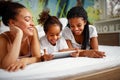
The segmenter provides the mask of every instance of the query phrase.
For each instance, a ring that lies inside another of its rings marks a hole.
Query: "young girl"
[[[52,53],[54,52],[63,51],[67,50],[68,48],[68,46],[65,40],[60,34],[60,33],[62,29],[62,25],[58,18],[54,16],[50,16],[49,13],[50,12],[44,11],[43,11],[40,16],[40,19],[38,20],[41,25],[42,23],[44,30],[45,34],[46,35],[40,38],[40,42],[41,50],[44,50],[45,54],[44,56],[43,54],[43,57],[45,60],[51,60],[53,57]],[[49,55],[48,56],[49,56],[48,59],[47,58],[47,57],[45,59],[45,56]],[[47,53],[49,54],[46,54]]]
[[[0,35],[0,68],[7,69],[5,70],[11,71],[15,71],[19,69],[23,69],[26,65],[34,63],[40,61],[40,56],[41,58],[40,52],[40,48],[39,41],[37,33],[37,31],[34,26],[33,19],[32,21],[32,16],[28,10],[22,5],[18,3],[14,2],[2,1],[0,1],[0,16],[2,16],[2,20],[4,24],[10,28],[10,31],[5,32],[1,34]]]
[[[80,56],[96,57],[103,57],[104,55],[104,53],[103,52],[99,52],[98,49],[98,47],[97,32],[95,27],[91,25],[89,25],[87,13],[84,9],[83,7],[77,6],[78,7],[74,7],[68,11],[67,17],[68,21],[68,27],[65,28],[63,32],[63,35],[66,40],[68,44],[69,48],[77,48],[82,49],[82,53],[80,49],[80,53],[79,54],[75,54],[72,56],[78,56],[82,55]],[[92,50],[89,50],[90,49]]]

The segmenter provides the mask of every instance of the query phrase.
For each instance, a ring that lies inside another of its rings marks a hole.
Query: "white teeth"
[[[54,41],[51,42],[56,43],[55,39]]]
[[[27,29],[29,29],[31,31],[34,29],[32,27]]]
[[[76,31],[74,32],[78,32],[80,31]]]

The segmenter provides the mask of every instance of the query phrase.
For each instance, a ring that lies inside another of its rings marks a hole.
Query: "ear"
[[[12,19],[9,20],[9,25],[10,27],[15,25],[15,21]]]

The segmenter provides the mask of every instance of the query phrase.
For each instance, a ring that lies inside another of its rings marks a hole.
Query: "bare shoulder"
[[[7,43],[7,39],[1,34],[0,35],[0,45],[6,43]]]
[[[0,51],[1,49],[0,54],[6,52],[7,51],[7,47],[8,41],[1,33],[0,36]]]

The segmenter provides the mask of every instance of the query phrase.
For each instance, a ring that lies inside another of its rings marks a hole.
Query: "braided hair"
[[[87,22],[85,26],[83,31],[84,39],[83,40],[81,49],[86,49],[87,47],[88,44],[89,46],[89,23],[87,19],[88,19],[87,13],[83,7],[81,6],[77,6],[72,8],[68,11],[67,16],[67,18],[68,20],[72,18],[79,17],[81,17]],[[69,24],[68,22],[68,27],[70,27]]]

